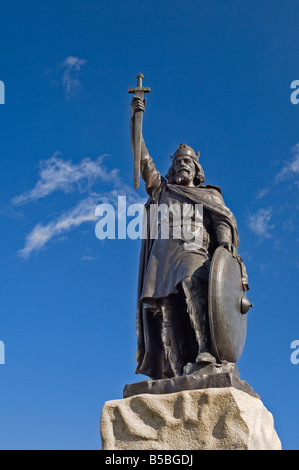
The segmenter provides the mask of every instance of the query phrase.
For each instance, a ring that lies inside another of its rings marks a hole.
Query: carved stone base
[[[213,388],[199,390],[192,390],[160,395],[156,394],[142,394],[123,399],[106,402],[102,411],[101,424],[102,450],[281,450],[281,444],[274,427],[272,414],[266,409],[261,400],[233,387]]]

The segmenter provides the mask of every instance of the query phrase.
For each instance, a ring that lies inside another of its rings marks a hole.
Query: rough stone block
[[[142,394],[123,399],[106,402],[102,410],[101,425],[102,449],[107,450],[281,450],[281,444],[274,427],[273,415],[266,409],[261,400],[233,387],[183,391],[161,395],[157,394]]]

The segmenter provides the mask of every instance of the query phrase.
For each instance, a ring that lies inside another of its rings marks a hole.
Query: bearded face
[[[175,181],[176,184],[189,185],[193,183],[194,178],[196,174],[196,170],[194,162],[192,158],[188,156],[181,156],[176,158],[173,165],[174,169],[174,173]]]

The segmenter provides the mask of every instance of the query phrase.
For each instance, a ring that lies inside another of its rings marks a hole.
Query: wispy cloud
[[[14,197],[11,202],[13,206],[17,206],[24,205],[45,197],[56,191],[61,191],[68,193],[77,190],[84,190],[88,189],[94,184],[100,180],[109,183],[115,183],[119,181],[118,170],[116,169],[109,171],[103,166],[103,161],[106,155],[102,155],[93,161],[89,158],[85,158],[77,164],[73,164],[71,160],[65,160],[61,158],[59,153],[57,152],[50,158],[39,163],[39,177],[35,186],[30,190]]]
[[[62,82],[65,92],[66,99],[70,99],[76,94],[77,90],[81,87],[81,83],[79,78],[79,74],[82,68],[86,64],[86,60],[78,57],[72,56],[68,56],[62,64],[62,71],[63,69],[62,78]]]
[[[80,258],[82,260],[80,261],[87,262],[96,261],[97,259],[97,257],[95,256],[89,255],[85,255]]]
[[[27,235],[23,249],[19,250],[18,254],[21,258],[26,259],[35,251],[41,250],[43,248],[54,238],[62,235],[79,226],[85,222],[92,222],[96,220],[95,215],[95,208],[97,204],[97,200],[92,197],[88,197],[88,198],[79,202],[79,204],[72,209],[61,215],[57,218],[45,224],[38,223],[31,232]]]
[[[269,225],[272,217],[273,211],[271,207],[266,209],[262,208],[258,210],[255,214],[251,214],[248,219],[248,225],[251,230],[257,235],[262,238],[266,238],[271,237],[270,232],[274,227],[274,225]]]
[[[298,143],[290,149],[290,158],[282,164],[281,169],[272,180],[272,183],[258,190],[255,198],[259,200],[268,199],[271,193],[271,203],[273,206],[273,198],[279,198],[279,205],[276,205],[275,214],[271,207],[266,207],[258,209],[256,212],[251,214],[247,219],[247,224],[251,231],[261,238],[268,238],[272,236],[271,232],[274,228],[273,219],[278,222],[275,224],[277,230],[279,226],[284,231],[294,230],[294,223],[290,224],[290,219],[284,219],[289,216],[287,214],[291,206],[293,212],[295,208],[293,199],[290,207],[290,202],[285,195],[285,186],[281,183],[291,181],[292,185],[287,185],[289,189],[299,185],[299,143]],[[279,216],[279,224],[278,221],[278,214]]]
[[[284,167],[281,170],[277,175],[275,181],[278,182],[286,180],[294,176],[298,176],[299,174],[299,143],[296,144],[296,145],[292,147],[291,151],[292,157],[290,161],[285,163]]]
[[[259,189],[257,193],[257,199],[261,199],[267,195],[269,193],[270,189],[268,186],[267,188]]]
[[[84,190],[88,196],[81,200],[72,208],[62,212],[59,216],[44,223],[38,222],[26,237],[24,247],[17,252],[22,259],[27,259],[35,252],[42,250],[54,239],[61,238],[84,223],[94,223],[97,219],[95,215],[96,206],[101,203],[108,203],[116,207],[119,195],[125,195],[128,204],[144,202],[133,189],[123,182],[117,169],[107,170],[102,163],[107,155],[103,155],[94,160],[88,158],[82,159],[78,164],[73,164],[71,160],[63,160],[57,151],[52,157],[47,160],[40,162],[38,181],[32,189],[13,198],[11,202],[12,207],[22,206],[46,197],[57,191],[61,191],[65,193],[76,192],[81,194]],[[95,184],[103,186],[100,190],[95,191],[91,189]],[[106,189],[103,188],[104,182]]]

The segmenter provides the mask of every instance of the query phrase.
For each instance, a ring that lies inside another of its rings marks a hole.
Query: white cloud
[[[35,251],[41,250],[43,248],[50,242],[52,238],[59,236],[79,226],[85,222],[93,222],[96,220],[95,213],[95,208],[98,202],[98,198],[95,196],[91,196],[79,202],[77,206],[64,213],[56,219],[44,224],[38,223],[31,232],[27,235],[23,249],[18,251],[18,255],[22,258],[27,258]]]
[[[87,262],[96,261],[97,259],[97,257],[89,255],[85,255],[80,258],[82,260],[80,261]]]
[[[61,191],[68,193],[77,189],[89,188],[95,183],[99,181],[115,183],[118,181],[118,170],[107,171],[103,166],[103,160],[105,155],[101,156],[94,161],[89,158],[85,158],[77,164],[73,164],[71,160],[63,160],[57,151],[51,158],[40,162],[39,178],[34,188],[24,193],[13,198],[11,202],[13,206],[23,205],[47,196],[56,191]]]
[[[81,87],[81,83],[79,79],[79,73],[82,67],[86,64],[86,60],[78,57],[68,56],[64,61],[62,65],[63,72],[62,77],[62,83],[65,90],[66,98],[69,99],[75,95],[77,90]]]
[[[270,232],[274,227],[274,225],[270,225],[270,223],[272,216],[273,212],[272,208],[268,208],[266,209],[261,208],[257,212],[257,213],[249,215],[248,224],[249,228],[257,235],[260,237],[268,237],[270,236]]]
[[[63,160],[57,152],[49,159],[41,162],[38,181],[32,189],[14,198],[11,202],[13,207],[24,205],[48,196],[57,190],[65,193],[86,191],[88,196],[71,209],[63,212],[60,216],[45,223],[38,222],[25,239],[24,247],[18,251],[18,255],[24,259],[29,258],[31,254],[45,248],[53,239],[58,237],[62,239],[67,233],[85,223],[94,223],[97,219],[95,215],[95,207],[101,203],[112,204],[116,209],[118,201],[118,196],[125,195],[127,204],[140,203],[145,203],[134,189],[123,183],[116,168],[109,172],[103,165],[104,154],[94,161],[88,158],[83,159],[75,165],[69,160]],[[107,190],[92,192],[91,187],[97,183],[107,183]]]
[[[259,189],[257,193],[257,199],[260,199],[264,197],[269,193],[270,189],[271,188],[262,188],[264,189]]]
[[[276,177],[276,182],[279,182],[291,178],[289,177],[295,176],[299,174],[299,143],[297,143],[291,150],[293,157],[291,161],[287,162],[280,172],[278,174]]]

